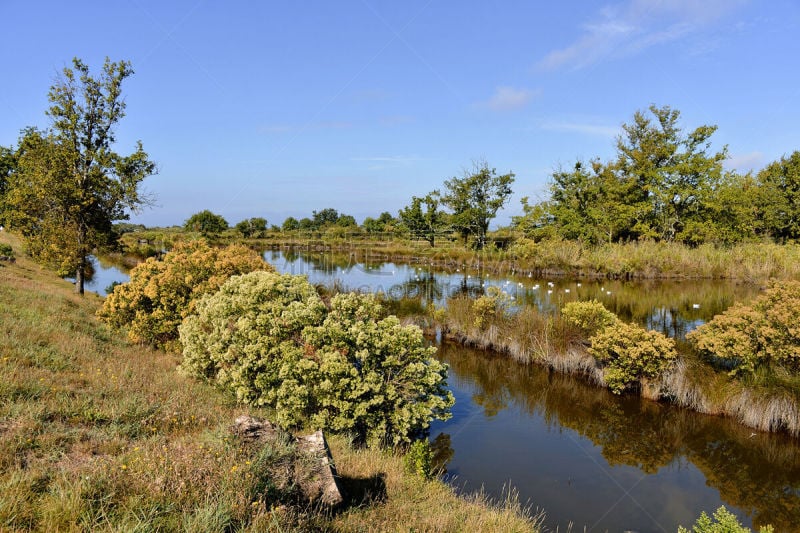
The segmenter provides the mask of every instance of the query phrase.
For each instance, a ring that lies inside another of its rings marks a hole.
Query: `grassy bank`
[[[795,437],[800,436],[800,378],[786,374],[758,374],[746,380],[730,377],[726,371],[715,368],[695,355],[685,350],[676,363],[657,380],[642,382],[637,392],[647,399],[670,402],[703,413],[730,417],[740,423],[762,431],[784,431]],[[447,308],[438,310],[432,316],[420,319],[422,325],[432,334],[438,327],[447,338],[466,345],[498,352],[509,356],[522,364],[542,364],[558,372],[584,376],[591,382],[603,387],[607,386],[603,369],[587,350],[587,344],[580,331],[559,318],[541,315],[535,308],[525,307],[515,313],[481,314],[470,298],[458,297],[449,300]]]
[[[5,378],[0,383],[0,530],[130,530],[241,531],[288,530],[378,531],[415,529],[436,531],[489,530],[528,531],[535,529],[535,523],[513,499],[494,507],[481,497],[458,498],[449,487],[437,481],[427,482],[404,471],[402,457],[390,452],[353,449],[343,436],[329,439],[348,500],[343,508],[333,513],[307,507],[281,473],[294,452],[288,444],[270,449],[250,449],[232,438],[228,428],[236,416],[245,413],[269,417],[269,413],[240,406],[216,390],[178,375],[175,369],[179,361],[175,355],[131,345],[120,335],[99,324],[94,316],[101,299],[93,294],[75,296],[70,285],[26,260],[13,236],[2,232],[0,242],[11,243],[17,253],[17,263],[0,263],[0,370]]]

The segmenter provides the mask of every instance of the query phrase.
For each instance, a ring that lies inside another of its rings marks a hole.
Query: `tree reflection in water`
[[[505,359],[450,344],[443,344],[439,357],[450,365],[451,381],[456,375],[474,384],[473,402],[483,408],[484,416],[490,419],[506,408],[513,406],[528,414],[542,417],[551,429],[570,428],[601,449],[602,455],[611,466],[622,465],[635,467],[645,474],[655,474],[668,465],[691,463],[704,474],[707,485],[717,489],[726,505],[736,507],[750,516],[756,526],[771,523],[780,531],[794,531],[800,523],[800,444],[790,437],[780,434],[758,434],[728,419],[700,414],[670,405],[643,400],[635,396],[618,397],[603,389],[589,385],[576,378],[554,373],[535,366],[526,367]],[[438,435],[450,445],[451,437]]]

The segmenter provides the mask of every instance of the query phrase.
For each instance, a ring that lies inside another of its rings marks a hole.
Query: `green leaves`
[[[380,304],[374,297],[352,293],[336,295],[327,309],[305,277],[255,272],[230,279],[218,293],[203,300],[197,305],[197,315],[188,317],[180,328],[181,341],[184,346],[184,360],[181,367],[187,373],[234,391],[239,401],[275,408],[278,423],[288,426],[296,426],[306,422],[329,430],[352,433],[365,442],[382,445],[409,442],[435,418],[448,419],[453,396],[445,388],[446,366],[434,359],[435,348],[426,346],[419,327],[401,325],[395,316],[384,317]]]
[[[52,120],[52,128],[43,132],[32,128],[24,130],[19,145],[16,170],[8,177],[8,190],[5,201],[9,222],[23,233],[33,257],[56,268],[60,274],[74,274],[76,278],[76,291],[82,293],[87,257],[97,247],[111,244],[116,237],[111,227],[114,221],[127,219],[127,209],[135,210],[148,202],[139,192],[139,183],[157,170],[138,142],[134,153],[123,157],[112,150],[115,141],[114,128],[124,114],[125,106],[121,91],[122,81],[133,73],[129,62],[111,62],[107,57],[100,77],[93,77],[85,63],[75,57],[72,69],[66,67],[61,77],[51,88],[49,94],[51,105],[47,113]]]
[[[453,178],[445,182],[445,193],[442,198],[442,203],[452,210],[451,221],[452,225],[457,228],[465,240],[470,236],[475,236],[477,248],[483,248],[490,221],[496,216],[498,210],[504,206],[512,191],[511,186],[515,177],[514,172],[497,176],[496,169],[490,168],[486,162],[477,162],[470,173],[466,172],[462,178]]]

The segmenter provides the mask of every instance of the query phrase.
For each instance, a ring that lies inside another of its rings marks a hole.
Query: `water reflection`
[[[752,285],[726,281],[583,281],[559,279],[538,279],[526,276],[496,275],[477,270],[465,270],[459,267],[435,268],[427,264],[399,264],[365,259],[356,253],[319,253],[271,250],[264,253],[264,258],[281,272],[307,275],[312,283],[331,285],[335,282],[348,288],[368,292],[381,292],[395,299],[418,298],[423,304],[431,302],[444,306],[449,297],[464,295],[474,298],[481,296],[491,286],[498,287],[512,297],[516,307],[532,306],[544,313],[556,313],[566,303],[571,301],[597,299],[623,319],[657,330],[680,341],[688,332],[726,309],[735,301],[748,301],[757,294],[758,288]]]
[[[457,397],[454,420],[434,425],[433,439],[446,439],[455,452],[445,468],[472,491],[482,485],[498,495],[508,481],[520,490],[520,495],[547,510],[551,526],[565,527],[569,519],[582,526],[643,531],[676,530],[678,524],[690,525],[702,510],[712,511],[724,503],[749,524],[773,523],[779,531],[794,531],[800,523],[800,446],[785,435],[757,434],[727,419],[702,415],[667,404],[644,401],[632,396],[619,397],[575,379],[536,367],[524,367],[501,358],[447,344],[440,348],[440,357],[450,365],[450,385]]]

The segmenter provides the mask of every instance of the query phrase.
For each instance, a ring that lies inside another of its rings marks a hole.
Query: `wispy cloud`
[[[322,121],[308,124],[277,124],[263,125],[258,128],[259,134],[274,134],[331,129],[348,129],[353,127],[353,123],[342,121]]]
[[[729,170],[734,170],[742,172],[745,172],[757,169],[765,165],[764,153],[758,151],[741,154],[732,154],[724,163],[724,167]]]
[[[594,18],[583,25],[583,32],[577,40],[564,48],[553,50],[538,63],[540,67],[551,69],[562,67],[582,68],[608,58],[638,53],[652,46],[677,40],[699,32],[743,4],[746,0],[629,0],[601,9]]]
[[[616,137],[620,132],[620,127],[615,126],[611,126],[594,123],[555,121],[545,121],[540,125],[541,129],[555,131],[573,132],[586,135],[597,136],[612,139]]]
[[[508,111],[520,109],[528,105],[531,100],[539,94],[539,91],[534,91],[522,88],[518,88],[507,86],[498,86],[495,90],[494,94],[486,101],[478,103],[478,107],[488,108],[493,111]]]

